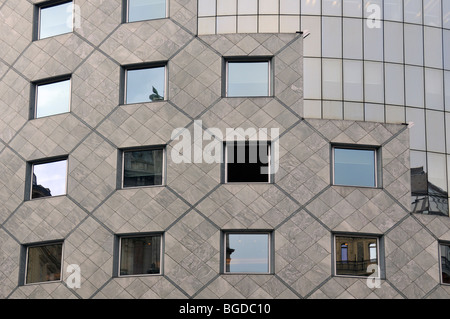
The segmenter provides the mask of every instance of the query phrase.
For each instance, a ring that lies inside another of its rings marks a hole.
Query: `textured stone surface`
[[[405,126],[364,122],[303,119],[302,38],[297,34],[240,34],[196,36],[196,1],[170,1],[170,18],[126,24],[121,23],[121,1],[75,1],[81,8],[81,26],[72,33],[32,42],[32,1],[20,0],[16,7],[12,1],[0,1],[0,30],[0,105],[0,183],[2,187],[0,214],[0,298],[449,298],[450,288],[439,284],[438,240],[450,240],[450,220],[444,217],[410,214],[409,135]],[[218,128],[226,141],[226,128],[279,128],[279,169],[272,184],[222,184],[220,163],[174,163],[169,154],[178,141],[171,139],[172,130],[183,127],[193,135],[196,123],[200,119],[204,128]],[[379,289],[369,289],[364,279],[337,277],[332,274],[332,234],[342,232],[383,235],[385,247],[386,278]],[[220,273],[220,238],[224,229],[271,229],[275,238],[273,275],[225,275]],[[332,186],[330,178],[330,143],[345,143],[380,146],[382,150],[382,189]],[[163,275],[117,278],[113,276],[114,238],[118,233],[164,232]],[[223,98],[221,90],[223,56],[273,56],[275,96],[263,98]],[[163,186],[117,190],[118,148],[167,144],[166,181]],[[167,60],[168,76],[168,101],[127,105],[119,105],[121,66],[135,63]],[[18,286],[20,245],[64,239],[63,282]],[[69,158],[67,196],[25,201],[26,165],[28,161],[63,155]],[[29,121],[30,82],[62,74],[72,74],[72,104],[70,113]],[[80,289],[69,289],[64,281],[70,275],[64,271],[69,264],[80,264],[82,279]]]

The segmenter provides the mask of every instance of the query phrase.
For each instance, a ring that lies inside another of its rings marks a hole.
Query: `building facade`
[[[447,145],[446,122],[450,99],[450,4],[441,0],[279,0],[113,0],[53,1],[1,0],[0,5],[0,145],[0,298],[258,298],[298,299],[303,298],[450,298],[449,274],[450,220],[448,210]],[[240,159],[240,149],[250,156]]]

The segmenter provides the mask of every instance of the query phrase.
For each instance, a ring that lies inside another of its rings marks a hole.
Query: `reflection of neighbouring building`
[[[226,261],[226,272],[230,272],[231,256],[231,254],[236,250],[234,249],[229,247],[229,242],[227,239],[226,248],[226,257],[225,255]]]
[[[427,174],[422,167],[411,168],[411,183],[412,205],[412,212],[448,216],[448,192],[429,182]]]
[[[450,284],[450,246],[446,245],[441,245],[441,267],[442,279],[442,283]]]
[[[360,237],[356,238],[348,237],[336,237],[336,274],[339,275],[364,276],[368,276],[372,274],[372,272],[367,270],[370,264],[377,264],[377,238],[366,238]]]
[[[121,239],[121,264],[120,275],[156,274],[160,274],[160,254],[161,236],[149,236],[147,237],[125,238]]]
[[[126,153],[124,167],[124,186],[136,186],[159,185],[162,183],[162,150],[153,150],[149,151],[139,151]]]
[[[57,244],[55,245],[48,245],[40,247],[30,247],[28,251],[28,260],[27,279],[27,283],[31,283],[51,281],[55,281],[60,280],[61,274],[61,264],[62,244]]]
[[[37,184],[37,179],[35,174],[33,174],[32,191],[32,199],[37,198],[51,196],[51,192],[49,188],[45,188],[44,186],[40,185]]]

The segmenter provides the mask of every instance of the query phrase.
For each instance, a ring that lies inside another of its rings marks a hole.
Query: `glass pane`
[[[35,117],[38,118],[53,115],[69,112],[70,108],[71,92],[71,80],[62,81],[48,84],[39,85],[37,86],[36,97],[37,100],[36,105],[36,112]]]
[[[404,105],[404,76],[403,65],[399,64],[395,64],[385,63],[385,95],[386,103],[393,104]]]
[[[323,99],[333,99],[338,100],[342,99],[342,60],[338,59],[323,59],[323,65],[322,63],[323,71]]]
[[[334,184],[337,185],[356,186],[375,187],[376,183],[375,177],[376,173],[375,160],[375,150],[354,149],[340,148],[334,148]]]
[[[136,187],[158,185],[162,185],[163,157],[163,149],[156,149],[152,150],[129,151],[124,152],[124,166],[123,187]]]
[[[418,151],[411,151],[410,154],[411,178],[411,194],[412,198],[411,200],[412,206],[411,208],[413,212],[421,213],[427,211],[428,211],[428,190],[427,167],[427,161],[426,152]]]
[[[128,15],[128,22],[140,21],[145,20],[162,18],[166,17],[166,0],[129,0]]]
[[[364,66],[365,70],[364,69],[365,91],[365,98],[367,102],[375,102],[384,103],[384,89],[383,68],[383,64],[376,62],[364,62]]]
[[[216,1],[214,0],[199,0],[198,3],[198,16],[215,16],[216,12]]]
[[[429,27],[424,27],[424,45],[425,53],[424,51],[425,61],[425,66],[433,67],[438,68],[442,68],[442,30],[437,28]]]
[[[342,22],[341,18],[327,17],[322,17],[322,53],[324,57],[342,57],[342,31],[341,33]]]
[[[307,37],[302,41],[304,41],[303,50],[304,56],[308,56],[321,57],[321,37],[316,35],[321,35],[321,18],[314,16],[303,16],[301,19],[301,26],[302,24],[301,30],[307,30],[311,32],[311,35]]]
[[[363,99],[363,65],[362,61],[344,60],[344,96],[345,100],[362,101]]]
[[[244,143],[232,142],[226,144],[227,150],[227,163],[226,167],[227,173],[227,182],[269,182],[268,166],[269,158],[269,148],[268,144],[264,142],[254,143]]]
[[[126,89],[126,104],[137,103],[151,102],[164,100],[165,78],[165,67],[157,67],[153,68],[130,70],[127,71]]]
[[[363,276],[369,276],[373,273],[368,268],[370,264],[378,265],[377,248],[378,243],[377,238],[355,237],[346,237],[336,236],[336,275]]]
[[[342,11],[341,5],[341,1],[331,0],[322,0],[322,14],[325,15],[331,15],[340,16]]]
[[[426,107],[430,109],[443,110],[444,108],[444,103],[443,99],[444,95],[443,90],[444,89],[443,84],[443,71],[441,70],[426,68],[425,71],[425,95]]]
[[[319,0],[301,0],[301,14],[307,14],[320,15],[321,8],[320,5],[321,1]]]
[[[217,0],[217,15],[235,15],[236,13],[236,1],[233,1],[231,2],[227,0]]]
[[[442,283],[446,284],[450,284],[450,246],[448,245],[442,245],[441,243],[440,247],[441,267],[441,275]]]
[[[443,1],[443,6],[442,10],[443,16],[443,27],[449,29],[450,29],[450,2],[448,1]]]
[[[403,17],[403,13],[402,2],[401,0],[384,0],[384,16],[385,20],[387,20],[402,21]]]
[[[26,284],[51,281],[59,281],[61,277],[62,247],[62,243],[58,244],[30,247],[28,249],[26,277]]]
[[[361,17],[362,15],[362,0],[343,0],[343,12],[344,16]]]
[[[405,65],[405,76],[406,98],[406,105],[410,106],[414,106],[423,107],[424,105],[424,76],[423,67],[417,67],[411,66]]]
[[[160,274],[161,260],[160,256],[161,252],[161,236],[151,236],[127,238],[121,238],[120,263],[120,276],[132,275],[155,274]]]
[[[405,35],[404,39],[405,45],[405,63],[410,64],[419,65],[423,65],[423,28],[418,25],[414,25],[404,24],[404,31]]]
[[[441,0],[424,0],[424,23],[425,25],[436,26],[440,27],[441,25]]]
[[[425,137],[425,119],[424,110],[422,109],[411,108],[407,107],[406,110],[406,120],[408,123],[411,122],[414,124],[409,128],[410,134],[410,148],[418,150],[426,150],[425,144],[426,146]]]
[[[394,62],[403,63],[403,24],[399,23],[391,22],[384,22],[385,30],[385,62]]]
[[[444,89],[445,91],[444,96],[445,94],[445,109],[446,111],[450,111],[450,71],[444,71],[444,77],[445,85]]]
[[[228,71],[227,96],[231,97],[248,96],[269,96],[269,62],[228,62]]]
[[[257,14],[258,10],[258,0],[238,0],[238,14]]]
[[[343,33],[343,54],[344,58],[359,59],[363,59],[363,50],[362,41],[363,33],[362,35],[363,29],[363,20],[359,19],[344,18],[343,25],[344,32]]]
[[[446,144],[445,141],[444,116],[443,112],[427,110],[426,113],[426,123],[427,145],[427,150],[431,151],[444,153]]]
[[[269,273],[269,234],[226,234],[226,248],[225,252],[226,264],[226,272],[243,273]]]
[[[73,28],[73,5],[71,1],[66,3],[57,5],[49,7],[45,7],[40,9],[40,17],[39,34],[39,38],[42,39],[53,36],[66,33],[72,32]]]
[[[66,194],[67,184],[67,160],[58,161],[33,165],[32,190],[32,199],[37,198],[52,196],[57,196]]]
[[[266,0],[259,0],[259,14],[277,14],[279,13],[278,2],[280,1]],[[229,6],[230,1],[228,0],[226,0],[226,1]]]
[[[369,28],[365,22],[364,25],[364,58],[367,60],[374,60],[381,61],[383,58],[383,52],[384,48],[383,39],[383,27],[377,28]]]
[[[304,85],[304,98],[319,99],[321,98],[321,76],[322,72],[321,65],[321,59],[317,58],[304,58],[304,80],[305,78]]]
[[[289,15],[296,14],[300,14],[300,1],[298,0],[280,0],[280,14],[291,14]]]
[[[443,42],[444,48],[444,69],[450,70],[450,30],[443,30],[443,34],[444,44]]]
[[[404,0],[404,16],[405,22],[414,23],[418,24],[422,23],[422,0]]]
[[[428,166],[428,201],[429,203],[428,214],[432,214],[444,216],[448,216],[448,198],[447,183],[446,168],[447,162],[445,154],[440,154],[428,152],[427,154]]]

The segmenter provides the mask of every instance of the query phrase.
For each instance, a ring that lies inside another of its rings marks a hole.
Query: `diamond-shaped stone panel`
[[[22,243],[31,243],[52,240],[57,240],[65,238],[86,216],[86,212],[65,196],[59,196],[51,198],[38,199],[27,201],[16,210],[4,224],[5,229],[19,241]]]
[[[20,245],[5,231],[2,229],[0,229],[0,241],[3,243],[0,247],[0,298],[4,299],[14,290],[17,285],[17,281],[19,270]]]
[[[69,155],[68,184],[68,195],[89,211],[91,211],[116,189],[117,165],[117,149],[102,137],[96,133],[92,133]]]

